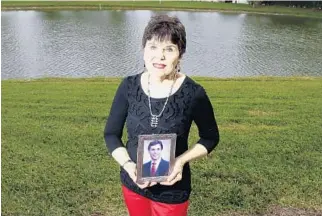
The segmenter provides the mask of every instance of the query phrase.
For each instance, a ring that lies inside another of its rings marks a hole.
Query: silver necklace
[[[162,114],[163,113],[168,102],[168,100],[172,92],[174,84],[175,84],[176,79],[175,78],[171,86],[169,94],[167,97],[163,107],[161,111],[158,115],[153,114],[152,111],[151,105],[150,88],[150,73],[148,73],[148,93],[149,107],[151,118],[150,124],[152,128],[153,127],[156,128],[158,126],[159,118]]]

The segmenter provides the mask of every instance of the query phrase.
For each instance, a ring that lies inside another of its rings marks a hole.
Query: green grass
[[[213,153],[207,158],[202,158],[191,163],[193,176],[193,188],[189,215],[207,216],[212,215],[225,215],[232,213],[261,214],[272,206],[281,206],[322,210],[321,182],[322,176],[322,111],[322,78],[256,78],[222,79],[194,78],[205,87],[214,107],[221,134],[221,141]],[[27,81],[23,80],[7,80],[2,82],[2,215],[125,215],[126,211],[122,200],[117,163],[107,153],[102,135],[104,126],[119,79],[96,78],[94,79],[43,79]],[[196,127],[192,126],[189,143],[193,144],[198,139]]]
[[[309,17],[322,18],[322,12],[314,9],[294,8],[279,6],[258,6],[254,8],[250,5],[246,4],[241,4],[221,3],[189,1],[161,1],[161,5],[158,1],[16,1],[1,1],[2,10],[6,10],[29,9],[34,10],[39,9],[41,10],[48,9],[52,10],[57,9],[59,10],[64,9],[92,9],[96,10],[117,9],[148,9],[159,10],[157,9],[166,10],[214,10],[218,11],[241,12],[266,13],[271,14],[281,14],[297,16]]]

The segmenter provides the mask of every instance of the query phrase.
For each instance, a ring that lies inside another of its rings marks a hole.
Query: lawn
[[[322,97],[322,79],[306,77],[274,77],[224,79],[192,78],[204,86],[213,104],[221,135],[220,143],[210,156],[191,162],[193,186],[189,215],[207,216],[212,215],[251,215],[267,213],[271,208],[290,208],[303,212],[316,211],[322,214],[322,171]],[[2,80],[1,136],[2,140],[2,215],[108,215],[126,215],[126,210],[122,200],[119,179],[119,167],[107,152],[103,137],[103,131],[116,88],[121,80],[116,78],[69,79],[56,79],[19,80]],[[196,127],[192,126],[189,142],[191,145],[198,139]]]

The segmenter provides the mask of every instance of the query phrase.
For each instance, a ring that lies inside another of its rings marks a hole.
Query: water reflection
[[[322,64],[320,60],[322,55],[322,25],[320,20],[285,16],[270,16],[246,14],[235,14],[214,12],[144,11],[136,11],[62,11],[42,12],[30,11],[2,12],[2,42],[2,79],[21,78],[56,77],[124,76],[141,72],[143,68],[143,55],[141,42],[144,29],[150,17],[155,14],[165,13],[178,16],[185,25],[187,33],[187,52],[183,58],[183,71],[190,75],[225,77],[266,75],[271,76],[282,76],[299,75],[322,76]]]
[[[311,74],[321,75],[322,69],[321,61],[319,59],[322,55],[321,38],[315,33],[320,32],[321,34],[321,29],[315,28],[315,25],[305,25],[306,22],[299,22],[299,26],[297,23],[300,18],[294,18],[294,20],[285,17],[273,16],[264,17],[250,16],[249,15],[247,23],[245,23],[240,44],[244,44],[245,57],[244,61],[248,58],[248,64],[244,65],[247,71],[252,71],[253,74],[258,75],[267,75],[267,69],[271,70],[269,75],[278,76],[301,75],[313,75]]]

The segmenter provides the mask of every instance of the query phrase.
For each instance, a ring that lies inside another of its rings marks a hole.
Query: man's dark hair
[[[153,140],[155,141],[151,141],[148,146],[148,149],[149,151],[152,146],[160,144],[161,148],[162,151],[163,149],[163,145],[161,141],[159,140]]]
[[[156,15],[158,16],[153,16],[150,20],[144,31],[142,42],[143,49],[146,46],[146,42],[154,37],[159,41],[170,40],[172,43],[177,45],[179,49],[179,57],[181,58],[184,53],[185,53],[186,49],[186,33],[184,25],[181,22],[177,17],[171,17],[167,15]]]

